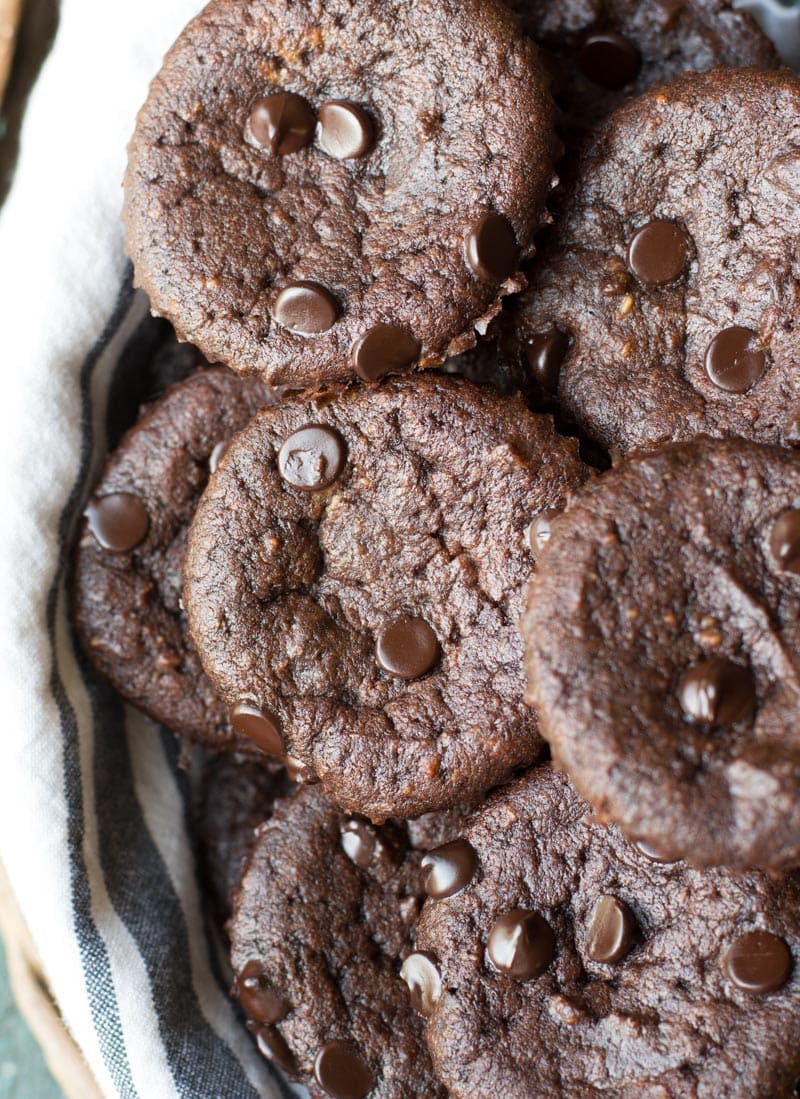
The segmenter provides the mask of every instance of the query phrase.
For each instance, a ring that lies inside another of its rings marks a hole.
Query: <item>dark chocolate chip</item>
[[[281,290],[275,302],[273,314],[277,323],[291,332],[301,335],[313,335],[328,331],[336,321],[339,309],[337,301],[325,287],[311,281],[301,281],[287,285]]]
[[[471,269],[480,279],[490,282],[501,282],[513,274],[517,267],[519,259],[519,249],[513,227],[507,218],[497,213],[486,213],[469,231],[465,240],[465,249],[467,261]]]
[[[602,895],[596,905],[591,920],[587,937],[586,950],[588,956],[592,961],[609,964],[621,960],[630,950],[634,944],[636,933],[636,922],[630,910],[622,901],[611,895]]]
[[[253,103],[247,122],[246,137],[259,148],[267,150],[273,155],[287,155],[298,151],[310,143],[314,135],[316,123],[314,111],[308,101],[294,93],[278,92],[257,100]]]
[[[426,1017],[432,1014],[442,994],[441,976],[436,958],[431,952],[424,951],[410,954],[403,963],[399,974],[408,986],[412,1005],[417,1012]]]
[[[629,40],[615,32],[594,34],[587,38],[578,54],[578,63],[585,76],[598,86],[611,90],[618,90],[633,82],[641,71],[642,59],[639,49]]]
[[[366,819],[355,816],[341,820],[340,833],[342,848],[348,857],[361,869],[367,869],[381,863],[396,865],[405,857],[408,849],[408,836],[404,829],[391,822],[385,822],[382,826],[373,825]]]
[[[459,838],[427,852],[420,864],[426,873],[425,888],[427,895],[433,899],[440,900],[453,896],[463,890],[471,881],[477,869],[478,862],[476,852],[466,839]]]
[[[231,710],[231,723],[233,728],[251,740],[260,750],[269,755],[281,756],[285,752],[280,723],[277,717],[269,711],[263,710],[251,702],[242,701]]]
[[[756,930],[744,934],[733,943],[726,953],[723,965],[728,976],[740,989],[753,994],[763,994],[780,988],[787,980],[793,968],[792,954],[783,938],[766,931]]]
[[[310,424],[292,433],[283,443],[278,454],[278,466],[281,477],[292,487],[305,491],[320,491],[328,488],[336,481],[344,464],[346,453],[345,444],[337,431],[324,425]]]
[[[654,220],[640,228],[629,243],[627,255],[628,268],[645,286],[656,287],[670,283],[678,279],[685,271],[690,255],[691,239],[685,229],[672,221]]]
[[[298,1070],[297,1062],[283,1037],[274,1026],[261,1026],[254,1029],[257,1047],[264,1058],[290,1074],[295,1074]]]
[[[323,104],[319,109],[318,120],[318,142],[323,151],[336,159],[351,159],[363,157],[372,147],[374,140],[374,128],[370,116],[359,106],[342,100],[334,100]]]
[[[213,474],[217,471],[222,460],[229,449],[231,440],[226,440],[217,443],[212,450],[208,460],[209,472]]]
[[[791,509],[782,513],[773,524],[770,534],[769,545],[772,556],[780,569],[800,575],[800,510]]]
[[[291,781],[300,784],[307,784],[312,785],[319,781],[309,766],[291,755],[284,756],[284,764]]]
[[[363,1099],[374,1086],[375,1081],[372,1071],[351,1044],[341,1041],[333,1041],[326,1044],[317,1055],[314,1066],[314,1076],[324,1091],[335,1099]]]
[[[341,841],[342,847],[346,854],[359,868],[366,869],[372,864],[381,845],[374,827],[369,823],[358,818],[352,818],[342,821],[340,827]]]
[[[424,619],[407,615],[401,615],[385,626],[381,631],[378,637],[376,652],[378,662],[385,671],[401,679],[410,680],[424,675],[432,669],[439,659],[440,651],[439,643],[435,633]]]
[[[561,368],[570,346],[570,336],[554,327],[545,332],[537,334],[527,340],[525,351],[529,369],[534,380],[546,394],[557,393]]]
[[[367,381],[376,381],[388,374],[404,372],[410,369],[418,359],[422,348],[417,340],[404,329],[393,325],[378,323],[356,341],[353,350],[353,359],[356,371],[361,378]]]
[[[680,861],[680,860],[662,852],[654,845],[648,841],[644,840],[638,840],[634,843],[638,850],[650,860],[654,862],[666,865],[673,865]]]
[[[752,674],[749,669],[724,657],[715,656],[699,662],[689,669],[682,678],[679,689],[679,700],[685,715],[691,721],[697,724],[717,727],[735,723],[751,716],[756,706],[756,694]]]
[[[710,380],[719,388],[728,393],[744,393],[760,379],[767,367],[767,353],[758,343],[758,333],[748,328],[734,326],[722,331],[713,339],[706,352],[705,368]]]
[[[250,1019],[259,1024],[275,1024],[285,1018],[289,1010],[289,1005],[284,997],[270,986],[266,979],[266,974],[259,960],[253,959],[246,963],[245,968],[235,977],[234,994]]]
[[[555,935],[546,920],[538,912],[516,909],[499,918],[494,925],[488,938],[487,951],[490,960],[497,970],[518,980],[527,980],[540,976],[549,967],[555,956],[556,944]]]
[[[149,528],[149,517],[144,504],[138,496],[130,493],[120,492],[97,498],[89,502],[84,513],[91,533],[99,545],[110,552],[119,553],[128,552],[140,544],[146,538]]]

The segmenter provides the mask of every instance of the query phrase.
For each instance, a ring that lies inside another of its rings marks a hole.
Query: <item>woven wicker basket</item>
[[[22,4],[22,0],[0,0],[0,102],[2,99],[10,70]]]

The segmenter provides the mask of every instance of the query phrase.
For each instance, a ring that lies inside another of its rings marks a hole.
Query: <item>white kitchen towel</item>
[[[0,744],[0,852],[58,1003],[104,1094],[125,1099],[252,1099],[291,1094],[259,1056],[236,1015],[201,916],[187,817],[190,795],[173,738],[127,708],[87,670],[74,646],[65,606],[68,547],[88,488],[106,449],[106,398],[146,357],[153,330],[143,298],[132,293],[119,220],[126,142],[162,55],[200,4],[197,0],[63,0],[57,37],[28,107],[14,187],[0,218],[0,321],[3,388],[0,403],[0,693],[4,721]]]
[[[29,104],[15,184],[0,218],[0,702],[0,853],[64,1017],[106,1096],[128,1099],[253,1099],[290,1093],[258,1056],[235,1014],[201,916],[187,820],[189,793],[172,737],[126,708],[88,670],[74,646],[66,611],[66,568],[75,522],[106,447],[108,395],[147,361],[153,329],[140,296],[132,294],[119,221],[126,141],[160,57],[199,6],[198,0],[62,0],[59,34]]]

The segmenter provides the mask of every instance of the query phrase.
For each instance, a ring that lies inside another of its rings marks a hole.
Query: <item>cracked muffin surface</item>
[[[376,819],[411,817],[468,800],[539,756],[542,746],[534,713],[523,704],[522,643],[517,626],[532,559],[525,530],[539,512],[562,506],[587,475],[574,442],[557,436],[550,419],[529,413],[520,398],[505,398],[457,379],[428,374],[389,382],[376,389],[352,389],[314,400],[291,398],[257,416],[226,455],[201,502],[191,532],[186,560],[184,596],[191,633],[208,674],[233,710],[250,712],[252,733],[271,753],[286,754],[320,779],[336,804]]]
[[[700,439],[628,459],[576,495],[565,513],[556,518],[529,591],[523,624],[530,699],[539,709],[541,730],[557,759],[598,814],[668,854],[698,864],[781,868],[800,864],[800,735],[797,728],[800,668],[800,457],[792,451],[735,440]]]
[[[147,291],[152,306],[210,358],[272,382],[305,389],[438,363],[472,345],[499,309],[502,296],[524,286],[519,263],[533,253],[533,234],[547,218],[544,202],[554,182],[554,109],[536,46],[518,34],[514,17],[495,0],[214,0],[181,34],[150,89],[129,150],[124,219],[137,284]]]
[[[219,368],[199,371],[144,409],[141,416],[112,453],[88,503],[75,555],[72,597],[74,623],[88,658],[127,700],[186,739],[213,748],[231,747],[238,739],[230,723],[229,714],[206,677],[188,637],[185,617],[180,602],[187,534],[197,503],[209,479],[212,456],[246,425],[257,410],[276,399],[267,386]]]
[[[545,766],[491,796],[460,833],[473,852],[476,870],[458,894],[424,903],[416,948],[436,959],[440,992],[431,999],[426,1036],[437,1073],[453,1099],[528,1099],[533,1094],[544,1099],[714,1099],[789,1099],[800,1072],[800,968],[800,880],[797,875],[737,874],[719,869],[699,871],[683,863],[668,864],[625,840],[616,827],[603,827],[564,776]]]
[[[423,848],[418,841],[443,844],[459,831],[460,817],[436,813],[427,818],[416,837],[402,824],[371,825],[359,818],[347,818],[330,805],[319,786],[302,788],[292,798],[277,802],[272,819],[261,828],[236,898],[230,930],[236,994],[247,1014],[262,1054],[308,1085],[314,1099],[330,1095],[369,1095],[370,1099],[405,1099],[409,1094],[441,1099],[447,1094],[435,1079],[422,1035],[422,1023],[413,1010],[400,970],[403,960],[413,952],[416,923],[424,895]]]
[[[587,143],[565,195],[562,216],[531,273],[530,286],[503,315],[505,351],[537,374],[547,362],[547,383],[567,418],[596,443],[621,452],[698,435],[739,436],[768,444],[800,442],[800,401],[796,323],[800,302],[798,271],[800,228],[800,82],[791,74],[720,68],[705,74],[691,74],[628,103],[607,119]]]

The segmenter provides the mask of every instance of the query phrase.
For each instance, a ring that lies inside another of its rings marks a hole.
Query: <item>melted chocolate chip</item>
[[[225,440],[216,444],[211,452],[208,460],[209,472],[212,474],[216,472],[222,460],[229,449],[231,440]]]
[[[254,959],[247,962],[243,970],[237,975],[234,986],[234,994],[250,1019],[259,1024],[275,1024],[285,1018],[290,1008],[284,997],[273,989],[266,980],[266,975],[261,963]]]
[[[316,120],[312,106],[302,97],[293,93],[279,92],[257,100],[253,104],[247,121],[246,136],[252,143],[274,155],[287,155],[298,151],[310,143],[315,133]]]
[[[251,740],[264,754],[279,756],[283,755],[284,747],[280,723],[277,717],[269,711],[263,710],[249,701],[242,701],[231,710],[231,723],[233,728]]]
[[[767,352],[758,345],[759,335],[751,329],[733,326],[722,331],[713,339],[706,353],[705,368],[710,380],[719,388],[728,393],[744,393],[760,379],[767,367]]]
[[[587,38],[578,54],[578,63],[585,76],[598,86],[611,90],[618,90],[633,82],[641,71],[642,59],[640,52],[634,44],[618,33],[610,32],[591,35]]]
[[[442,994],[441,976],[436,957],[428,951],[410,954],[403,963],[399,974],[408,986],[412,1005],[417,1012],[426,1017],[432,1014]]]
[[[325,287],[313,282],[301,281],[287,285],[281,290],[275,302],[273,314],[277,323],[291,332],[301,335],[313,335],[328,331],[335,323],[338,313],[338,303]]]
[[[378,663],[387,672],[399,678],[407,680],[419,678],[431,670],[438,661],[440,653],[439,642],[433,630],[423,619],[407,615],[401,615],[385,626],[381,631],[378,637],[376,652]]]
[[[671,221],[654,220],[640,228],[629,243],[627,255],[628,268],[645,285],[651,287],[661,286],[677,280],[685,271],[690,255],[691,239],[685,229]]]
[[[346,854],[359,868],[366,869],[371,865],[381,847],[377,834],[373,826],[367,822],[358,818],[351,818],[343,821],[340,825],[341,845]]]
[[[149,528],[149,517],[144,504],[140,498],[134,494],[121,492],[100,497],[90,501],[84,512],[90,532],[101,547],[113,553],[129,552],[141,543],[147,535]]]
[[[356,341],[353,350],[353,360],[357,374],[366,381],[376,381],[388,374],[404,372],[410,369],[418,359],[421,351],[421,346],[417,340],[405,330],[396,326],[382,323],[375,325]]]
[[[494,925],[488,939],[487,952],[490,960],[497,970],[518,980],[527,980],[540,976],[549,967],[555,956],[556,944],[555,935],[546,920],[536,912],[517,909],[499,918]]]
[[[725,955],[723,966],[728,976],[740,989],[753,994],[764,994],[780,988],[787,980],[793,968],[791,953],[785,941],[776,935],[761,929],[744,934],[734,942]]]
[[[696,664],[685,673],[679,686],[679,700],[687,719],[697,724],[717,727],[735,723],[751,716],[756,706],[756,694],[752,675],[749,669],[723,657],[712,657]]]
[[[298,1069],[296,1060],[280,1032],[274,1026],[260,1026],[254,1030],[257,1047],[264,1058],[290,1074],[295,1074]]]
[[[319,1052],[314,1063],[314,1076],[324,1091],[335,1099],[363,1099],[374,1086],[375,1080],[371,1070],[356,1050],[348,1043],[341,1041],[328,1042]]]
[[[771,555],[781,570],[800,574],[800,510],[791,509],[782,513],[777,519],[773,525],[770,533],[769,544]]]
[[[605,895],[598,900],[593,913],[587,937],[586,950],[588,956],[592,961],[609,964],[621,960],[630,950],[634,944],[636,932],[636,922],[629,908],[615,896]]]
[[[475,850],[465,839],[459,838],[429,851],[423,858],[421,865],[426,874],[424,885],[427,895],[433,899],[440,900],[456,895],[469,885],[477,869],[478,862]]]
[[[370,116],[359,106],[342,100],[333,100],[322,105],[319,110],[318,141],[324,152],[337,159],[351,159],[363,157],[372,147],[374,140],[374,129]]]
[[[552,328],[528,339],[525,350],[527,362],[533,379],[546,394],[557,393],[561,368],[570,346],[570,337],[556,328]]]
[[[328,488],[336,481],[344,464],[346,453],[345,444],[338,432],[324,425],[310,424],[292,433],[283,443],[278,454],[278,469],[283,480],[293,487],[305,491],[320,491]]]
[[[502,215],[494,213],[486,213],[469,231],[465,240],[465,249],[467,261],[471,269],[480,279],[490,282],[500,282],[509,277],[517,268],[519,257],[519,249],[513,227],[507,218]]]

